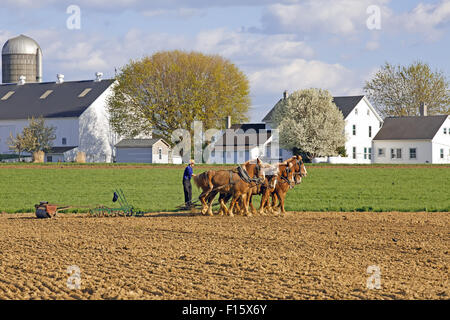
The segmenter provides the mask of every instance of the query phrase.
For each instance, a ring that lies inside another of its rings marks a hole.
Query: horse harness
[[[228,184],[232,185],[236,183],[233,180],[233,173],[237,173],[241,179],[245,182],[249,184],[254,183],[257,185],[264,183],[264,179],[258,176],[261,169],[259,164],[256,164],[256,169],[257,169],[254,177],[252,179],[249,175],[247,171],[244,167],[240,166],[233,170],[229,170],[230,176],[230,183]]]

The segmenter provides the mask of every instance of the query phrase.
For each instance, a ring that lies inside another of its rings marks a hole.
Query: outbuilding
[[[115,145],[116,149],[116,163],[169,163],[169,156],[170,148],[169,144],[162,139],[124,139]]]
[[[407,164],[422,163],[445,164],[450,163],[450,117],[447,115],[440,115],[428,116],[422,112],[422,116],[396,117],[389,117],[385,119],[383,127],[373,139],[374,163],[398,163]]]

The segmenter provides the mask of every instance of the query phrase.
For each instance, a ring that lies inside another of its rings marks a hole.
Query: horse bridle
[[[286,173],[286,177],[285,177],[282,175],[280,175],[280,178],[290,185],[291,185],[291,180],[290,182],[288,178],[291,171],[291,167],[290,169],[289,165],[286,165],[286,170],[285,168]]]
[[[301,175],[302,178],[303,176],[301,172],[301,166],[305,164],[304,163],[302,160],[295,159],[297,165],[299,165],[299,172],[294,172],[294,175]]]

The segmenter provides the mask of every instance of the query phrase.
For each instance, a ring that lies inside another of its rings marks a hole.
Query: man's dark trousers
[[[186,207],[188,207],[192,205],[191,203],[192,195],[192,188],[191,183],[189,179],[183,179],[184,194],[185,198],[185,203]]]

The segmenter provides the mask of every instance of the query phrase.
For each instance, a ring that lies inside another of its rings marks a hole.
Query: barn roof
[[[449,115],[439,115],[435,116],[421,116],[399,117],[388,117],[384,120],[384,124],[373,140],[396,140],[411,139],[430,140],[434,138],[439,129],[447,118]]]
[[[111,79],[106,79],[98,82],[93,80],[83,81],[69,81],[58,84],[54,82],[17,84],[6,84],[0,85],[0,120],[26,119],[43,116],[45,118],[78,117],[108,88],[112,85],[115,80]]]
[[[345,119],[356,106],[364,97],[364,95],[360,95],[358,96],[345,96],[333,97],[333,101],[341,112],[343,113],[344,119]],[[278,103],[282,101],[282,99],[280,99],[277,103],[262,120],[264,122],[270,122],[272,118],[272,116],[278,104]]]
[[[151,148],[156,142],[161,141],[168,146],[169,146],[167,142],[166,142],[162,139],[154,138],[156,139],[124,139],[115,145],[115,147],[120,148]]]

